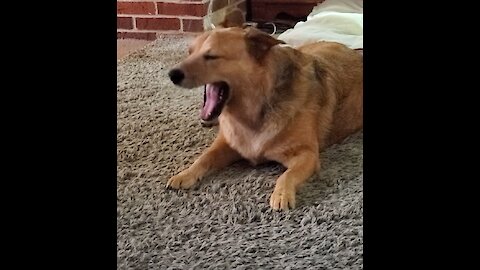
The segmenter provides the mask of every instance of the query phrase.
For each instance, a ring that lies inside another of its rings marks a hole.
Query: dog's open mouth
[[[203,107],[201,110],[201,119],[205,121],[212,121],[216,119],[220,114],[229,96],[229,87],[227,83],[223,82],[216,82],[214,83],[206,84],[204,90],[204,102]]]

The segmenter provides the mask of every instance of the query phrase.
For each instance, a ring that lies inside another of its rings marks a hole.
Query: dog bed
[[[352,49],[363,49],[363,0],[327,0],[316,5],[308,16],[306,21],[299,22],[292,28],[287,30],[278,36],[278,39],[285,41],[288,44],[297,47],[306,44],[318,41],[331,41],[341,43]]]

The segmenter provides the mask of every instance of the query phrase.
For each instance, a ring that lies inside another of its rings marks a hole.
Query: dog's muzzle
[[[176,85],[178,85],[182,82],[185,77],[185,75],[182,70],[178,69],[173,69],[168,72],[168,76],[169,76],[171,81]]]

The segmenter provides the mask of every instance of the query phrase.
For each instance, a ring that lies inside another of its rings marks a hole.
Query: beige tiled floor
[[[140,49],[152,41],[143,40],[129,39],[117,39],[117,59],[119,59],[139,49]]]

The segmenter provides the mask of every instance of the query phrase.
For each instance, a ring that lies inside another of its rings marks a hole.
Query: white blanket
[[[315,6],[305,22],[299,22],[292,28],[279,35],[278,39],[285,41],[286,43],[295,47],[306,44],[318,41],[332,41],[341,43],[353,49],[363,49],[363,0],[327,0]]]

